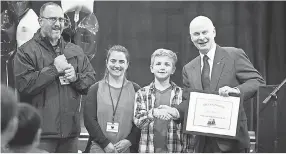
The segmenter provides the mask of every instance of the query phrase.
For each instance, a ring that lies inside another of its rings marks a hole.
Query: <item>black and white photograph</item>
[[[286,153],[286,69],[286,1],[168,1],[158,0],[140,1],[55,0],[51,1],[37,0],[24,0],[20,1],[3,0],[1,6],[1,153]]]

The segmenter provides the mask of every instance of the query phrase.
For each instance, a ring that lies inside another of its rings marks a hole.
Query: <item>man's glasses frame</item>
[[[46,19],[52,23],[54,24],[55,23],[58,21],[61,23],[66,23],[68,20],[66,18],[58,17],[60,18],[56,17],[47,17],[49,18],[41,16],[40,18]]]

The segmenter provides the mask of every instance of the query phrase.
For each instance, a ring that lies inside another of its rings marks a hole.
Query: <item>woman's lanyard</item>
[[[113,99],[111,93],[110,87],[109,76],[108,78],[108,82],[109,92],[112,104],[113,114],[112,118],[112,122],[114,125],[114,120],[117,109],[121,95],[123,88],[124,82],[125,84],[125,79],[123,79],[122,85],[120,91],[117,101],[115,108],[114,109],[114,104]]]

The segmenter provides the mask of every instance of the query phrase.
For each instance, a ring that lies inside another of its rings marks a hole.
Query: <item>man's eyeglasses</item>
[[[63,23],[67,22],[67,19],[59,17],[60,18],[54,17],[45,18],[47,17],[40,17],[46,19],[52,23],[54,23],[52,24],[56,23],[57,19],[60,23]]]

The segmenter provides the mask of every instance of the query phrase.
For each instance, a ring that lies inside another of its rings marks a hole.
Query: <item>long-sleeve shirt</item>
[[[133,113],[135,93],[135,89],[139,89],[137,84],[133,84],[133,83],[127,80],[123,87],[121,96],[119,101],[118,108],[115,115],[115,122],[119,122],[119,133],[110,133],[106,131],[106,126],[107,122],[112,122],[112,115],[113,111],[111,103],[111,99],[109,93],[108,83],[104,80],[102,80],[92,86],[89,91],[87,96],[85,105],[84,110],[84,123],[91,137],[94,142],[98,143],[101,148],[105,148],[110,142],[114,144],[115,143],[123,139],[129,140],[132,144],[136,144],[137,139],[140,134],[140,129],[137,128],[132,121],[133,119]],[[110,87],[112,95],[114,101],[112,102],[116,103],[118,98],[117,98],[120,88]]]
[[[135,98],[134,117],[134,121],[135,125],[141,129],[141,136],[139,144],[139,153],[155,153],[154,144],[154,122],[153,111],[155,103],[155,86],[153,81],[151,84],[140,89],[136,94]],[[176,153],[177,152],[189,152],[193,149],[187,149],[186,142],[192,135],[186,135],[181,132],[181,124],[174,123],[174,120],[170,120],[167,127],[168,132],[167,133],[167,142],[166,140],[168,152]],[[175,84],[176,83],[171,82],[172,91],[171,92],[170,101],[169,105],[172,106],[180,104],[182,100],[182,89]]]

